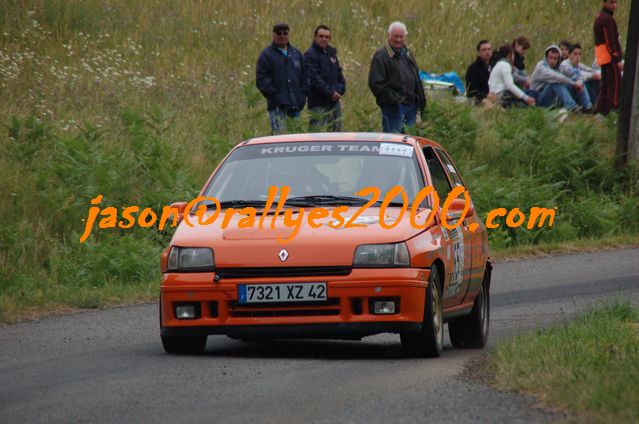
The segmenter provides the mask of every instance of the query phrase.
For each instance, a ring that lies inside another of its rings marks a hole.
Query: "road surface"
[[[192,422],[257,423],[316,422],[320,423],[353,422],[552,422],[566,417],[536,407],[534,400],[518,395],[497,392],[460,376],[465,364],[480,352],[455,350],[448,343],[442,357],[437,359],[403,359],[398,335],[382,335],[366,338],[362,342],[340,341],[280,341],[258,344],[235,341],[222,336],[210,337],[205,355],[200,357],[167,356],[161,348],[155,303],[138,306],[80,313],[0,327],[0,422]],[[598,299],[614,297],[618,293],[639,303],[639,248],[498,263],[493,272],[490,348],[499,340],[526,329],[549,325],[566,319]]]

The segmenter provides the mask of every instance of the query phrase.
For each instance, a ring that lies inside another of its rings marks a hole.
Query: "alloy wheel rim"
[[[479,296],[480,308],[480,314],[482,333],[485,335],[487,332],[487,321],[488,305],[485,298],[485,290],[482,284]]]
[[[433,295],[433,321],[435,333],[437,340],[438,345],[441,346],[443,345],[443,336],[442,315],[438,290],[434,287],[432,291]]]

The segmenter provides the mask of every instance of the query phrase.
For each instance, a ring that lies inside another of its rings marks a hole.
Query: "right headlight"
[[[373,268],[390,267],[410,267],[410,258],[408,249],[405,243],[394,243],[392,244],[363,245],[358,246],[355,252],[353,264],[354,267],[369,267]]]
[[[169,254],[167,265],[167,271],[180,272],[207,272],[214,271],[214,255],[212,249],[199,247],[172,247],[172,248]]]

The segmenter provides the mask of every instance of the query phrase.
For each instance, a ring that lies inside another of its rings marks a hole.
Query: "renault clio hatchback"
[[[235,339],[310,338],[358,339],[380,333],[398,333],[406,356],[438,357],[442,352],[444,323],[448,323],[450,339],[456,348],[480,348],[486,345],[489,329],[489,296],[491,273],[486,231],[468,195],[453,199],[443,211],[442,206],[451,191],[464,184],[456,166],[441,145],[427,139],[393,134],[359,133],[326,133],[272,136],[252,139],[238,144],[216,168],[193,203],[174,203],[182,219],[161,258],[160,326],[162,343],[167,353],[202,354],[209,335],[225,335]],[[379,189],[379,197],[372,194],[371,187]],[[384,195],[389,192],[396,194],[392,199]]]

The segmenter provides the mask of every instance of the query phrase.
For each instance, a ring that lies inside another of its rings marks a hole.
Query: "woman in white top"
[[[504,45],[499,48],[497,53],[499,60],[492,69],[489,79],[489,92],[501,101],[505,100],[509,97],[513,97],[522,101],[532,107],[535,103],[535,99],[524,92],[514,83],[512,72],[512,65],[514,61],[514,55],[511,45]]]

